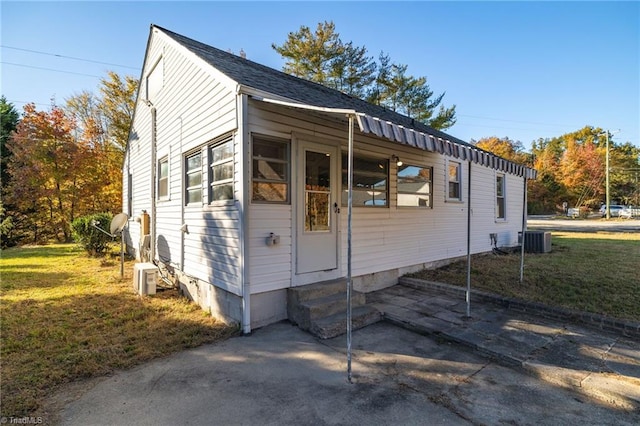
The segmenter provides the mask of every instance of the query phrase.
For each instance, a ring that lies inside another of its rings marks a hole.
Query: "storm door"
[[[338,271],[338,215],[340,211],[338,193],[337,170],[338,152],[337,148],[303,141],[300,146],[299,157],[299,173],[297,205],[297,261],[296,274],[303,274],[313,273],[317,280],[334,278]]]

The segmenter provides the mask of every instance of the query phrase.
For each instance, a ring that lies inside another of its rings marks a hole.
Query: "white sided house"
[[[152,25],[147,47],[133,121],[124,162],[124,210],[131,218],[126,229],[127,250],[138,258],[145,257],[167,269],[185,293],[216,316],[241,325],[243,332],[290,317],[287,308],[288,293],[301,286],[344,279],[350,264],[354,291],[365,293],[396,284],[401,275],[467,255],[467,235],[472,254],[492,250],[491,234],[496,234],[499,246],[516,246],[523,222],[523,201],[527,178],[535,178],[535,171],[510,162],[397,113],[336,91],[286,74]],[[352,191],[348,190],[348,149],[350,141],[353,155]],[[148,231],[141,226],[139,218],[145,213],[151,218]],[[352,195],[351,226],[347,215],[348,195]]]

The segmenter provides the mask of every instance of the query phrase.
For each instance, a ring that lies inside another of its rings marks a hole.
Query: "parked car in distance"
[[[572,207],[574,208],[568,208],[566,214],[568,217],[577,218],[580,216],[580,208],[576,207]]]
[[[619,217],[621,218],[630,219],[634,217],[640,217],[640,209],[639,207],[627,206],[629,207],[624,207],[619,213]]]
[[[610,205],[609,208],[610,213],[610,217],[618,217],[620,216],[620,212],[624,209],[624,206],[618,205]],[[602,205],[599,210],[601,217],[605,217],[606,215],[606,205]]]

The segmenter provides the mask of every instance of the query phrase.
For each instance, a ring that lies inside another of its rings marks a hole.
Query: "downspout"
[[[249,224],[249,196],[251,161],[250,150],[250,137],[248,129],[248,100],[247,95],[241,93],[241,87],[239,84],[236,89],[236,97],[238,116],[238,134],[240,138],[240,157],[238,162],[241,190],[239,204],[239,210],[241,222],[239,239],[240,245],[239,267],[242,303],[242,333],[246,335],[251,334],[251,316],[250,311],[251,307],[250,292],[249,267],[249,245],[247,240],[249,236],[248,228]]]
[[[467,269],[466,286],[467,284],[466,293],[466,317],[470,319],[470,304],[471,282],[471,216],[472,212],[471,207],[471,161],[469,161],[468,172],[468,194],[467,225]]]
[[[181,211],[180,221],[181,225],[180,232],[180,238],[181,242],[180,247],[180,259],[179,270],[184,274],[184,260],[185,258],[184,253],[185,237],[185,233],[188,233],[188,229],[184,219],[185,215],[185,203],[184,196],[185,192],[184,187],[184,181],[185,177],[184,168],[184,160],[182,157],[183,149],[183,121],[181,116],[177,118],[180,120],[179,141],[180,169],[181,183],[182,181],[180,195]]]
[[[155,261],[155,248],[156,226],[156,143],[157,145],[156,136],[156,108],[148,99],[146,102],[150,108],[151,114],[151,212],[150,235],[150,262]]]

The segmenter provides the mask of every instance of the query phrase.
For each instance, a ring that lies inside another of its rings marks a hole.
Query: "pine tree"
[[[446,129],[455,124],[455,105],[446,108],[441,104],[445,93],[435,96],[427,83],[426,77],[414,77],[407,73],[408,65],[393,63],[388,55],[381,52],[377,63],[369,56],[365,47],[354,46],[353,42],[343,43],[336,31],[334,22],[319,23],[314,33],[309,27],[303,26],[296,32],[290,32],[285,42],[279,46],[273,43],[271,47],[285,58],[284,72],[319,83],[408,116],[438,129]]]

